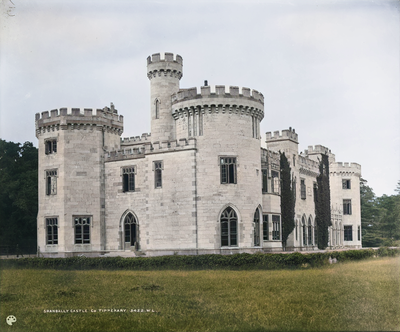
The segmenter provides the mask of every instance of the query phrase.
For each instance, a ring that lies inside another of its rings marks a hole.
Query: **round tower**
[[[228,87],[218,84],[213,92],[210,86],[201,86],[199,94],[197,88],[182,89],[172,95],[172,114],[175,120],[176,128],[176,135],[179,142],[191,139],[196,141],[195,167],[196,171],[196,201],[198,224],[198,246],[203,249],[212,250],[260,247],[259,235],[261,231],[259,220],[262,203],[260,141],[260,123],[264,116],[264,98],[262,94],[255,90],[233,86]],[[231,224],[227,227],[226,220],[230,220]]]
[[[147,75],[150,81],[150,86],[151,124],[151,141],[154,142],[168,141],[176,139],[175,130],[175,121],[172,115],[171,108],[171,95],[179,91],[179,82],[182,76],[182,70],[183,64],[182,57],[178,55],[174,58],[174,54],[170,53],[165,53],[164,59],[161,59],[160,53],[157,53],[147,58]]]

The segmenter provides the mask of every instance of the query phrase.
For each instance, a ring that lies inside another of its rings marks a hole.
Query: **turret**
[[[280,151],[286,153],[287,157],[291,155],[298,155],[298,134],[290,126],[288,130],[282,130],[282,133],[275,131],[272,135],[271,131],[266,133],[266,141],[268,149],[278,152]]]
[[[114,150],[120,148],[120,136],[123,131],[123,118],[111,104],[111,108],[98,109],[62,108],[35,114],[36,135],[38,139],[39,155],[39,209],[37,218],[38,222],[38,245],[43,253],[54,256],[64,256],[73,255],[77,253],[104,250],[105,240],[105,193],[104,150]]]
[[[147,75],[150,81],[150,86],[151,94],[150,98],[151,112],[151,142],[162,141],[168,141],[176,139],[175,128],[175,121],[171,113],[171,95],[179,91],[179,82],[182,76],[183,61],[181,56],[177,55],[175,56],[171,53],[165,53],[164,58],[161,58],[160,53],[157,53],[147,58]]]

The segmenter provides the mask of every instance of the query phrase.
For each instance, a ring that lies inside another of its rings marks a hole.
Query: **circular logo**
[[[7,317],[6,320],[7,324],[11,326],[11,325],[17,321],[16,317],[12,315],[11,315]]]

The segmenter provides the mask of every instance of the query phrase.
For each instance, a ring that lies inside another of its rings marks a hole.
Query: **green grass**
[[[399,279],[400,259],[396,258],[379,258],[335,264],[319,268],[294,270],[252,271],[209,270],[201,271],[103,271],[99,270],[73,271],[5,268],[1,270],[0,307],[0,331],[187,331],[398,331],[400,327],[400,291]],[[56,310],[87,309],[87,313],[44,313],[44,310]],[[12,327],[6,324],[7,315],[16,315],[17,321]],[[99,312],[99,309],[127,309],[127,312]],[[130,312],[131,309],[149,309],[157,312]]]

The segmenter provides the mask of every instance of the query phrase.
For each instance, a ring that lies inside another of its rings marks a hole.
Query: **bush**
[[[394,248],[383,247],[376,250],[368,249],[326,252],[324,253],[313,253],[303,254],[299,252],[295,252],[290,254],[277,254],[267,253],[223,255],[211,254],[207,255],[189,256],[178,255],[153,257],[137,257],[133,258],[111,257],[87,258],[83,256],[79,256],[67,258],[33,258],[5,259],[1,260],[0,265],[3,269],[11,267],[22,268],[54,269],[77,270],[97,269],[114,270],[164,270],[169,269],[176,270],[217,269],[230,269],[234,270],[249,269],[260,269],[264,270],[283,269],[294,269],[304,267],[318,267],[327,265],[329,261],[329,257],[335,258],[340,262],[365,259],[376,256],[382,257],[391,256],[391,257],[400,255],[400,248]]]

